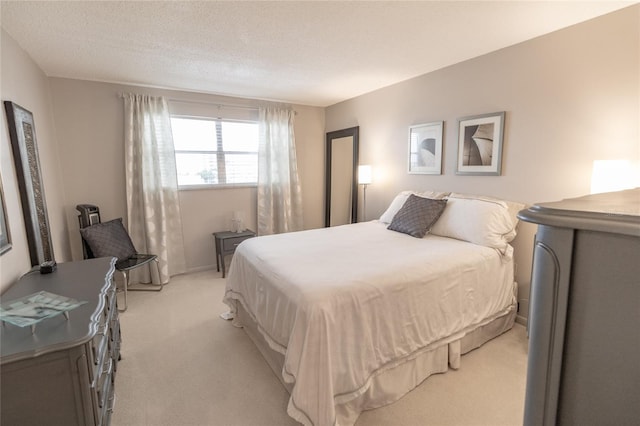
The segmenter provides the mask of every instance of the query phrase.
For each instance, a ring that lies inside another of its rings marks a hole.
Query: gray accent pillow
[[[122,222],[122,218],[118,218],[110,221],[96,224],[80,229],[80,233],[89,246],[95,258],[115,256],[119,261],[129,258],[137,252]]]
[[[396,214],[387,229],[407,234],[417,238],[422,238],[441,215],[446,205],[447,201],[442,199],[438,200],[421,197],[411,194],[402,207]]]

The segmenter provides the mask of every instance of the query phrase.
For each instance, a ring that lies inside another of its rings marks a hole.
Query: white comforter
[[[513,267],[510,259],[503,258],[496,250],[453,239],[428,235],[423,240],[388,230],[385,224],[375,221],[245,240],[237,249],[230,268],[224,301],[234,310],[238,301],[259,325],[259,329],[271,347],[285,356],[283,375],[285,381],[294,384],[287,413],[303,424],[320,426],[342,424],[336,414],[335,405],[351,400],[365,391],[372,376],[416,355],[426,348],[462,337],[466,331],[503,313],[513,302]]]

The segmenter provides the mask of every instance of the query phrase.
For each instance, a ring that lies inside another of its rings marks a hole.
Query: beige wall
[[[58,156],[58,147],[55,135],[55,129],[51,107],[51,99],[49,91],[49,81],[42,71],[6,32],[1,30],[1,99],[11,101],[25,108],[33,114],[42,175],[55,256],[58,261],[70,260],[70,254],[64,212],[64,200],[65,196]],[[0,115],[1,136],[0,147],[0,170],[8,216],[8,223],[12,241],[12,249],[0,257],[0,292],[4,290],[31,267],[16,175],[5,114],[3,105]]]
[[[9,35],[2,31],[2,100],[12,100],[34,113],[43,178],[56,257],[58,261],[78,260],[82,257],[75,205],[82,203],[98,204],[103,218],[126,217],[125,199],[123,105],[117,94],[124,92],[147,93],[166,96],[171,99],[189,101],[185,104],[171,103],[171,110],[197,106],[202,109],[217,103],[252,106],[260,105],[260,101],[202,94],[47,77]],[[188,270],[206,269],[215,265],[212,231],[230,229],[232,211],[245,211],[246,226],[256,229],[256,192],[255,188],[181,191],[180,198]],[[304,225],[307,229],[323,226],[324,159],[324,108],[293,105],[296,112],[295,129],[299,170],[303,193]],[[30,268],[26,236],[5,116],[3,112],[2,121],[1,171],[13,248],[0,258],[0,289],[4,290]]]
[[[639,101],[640,5],[343,102],[326,109],[326,131],[360,125],[360,161],[375,166],[375,182],[368,187],[367,218],[378,217],[398,191],[405,189],[435,189],[487,194],[530,203],[576,196],[588,193],[592,160],[628,158],[640,163],[639,129],[640,113]],[[127,91],[160,94],[187,101],[255,105],[257,101],[191,93],[54,78],[49,79],[9,35],[2,31],[2,100],[11,100],[34,112],[55,253],[59,262],[81,257],[75,205],[79,203],[98,203],[104,218],[125,216],[122,100],[116,94]],[[255,189],[181,191],[180,201],[183,214],[188,266],[192,271],[214,265],[212,232],[230,227],[230,212],[237,210],[255,212]],[[496,111],[507,111],[502,177],[455,176],[457,117]],[[323,226],[325,109],[295,105],[297,151],[302,184],[305,229]],[[30,267],[15,174],[4,113],[2,119],[1,170],[14,248],[0,258],[0,288],[4,289]],[[406,174],[408,126],[438,120],[445,120],[443,176]],[[526,301],[530,271],[530,246],[535,226],[523,226],[517,243],[518,279],[522,286],[521,297]],[[249,226],[255,226],[255,216],[246,218]]]
[[[81,203],[97,204],[100,208],[103,220],[126,216],[124,154],[123,101],[117,94],[125,92],[144,93],[167,96],[172,112],[187,114],[200,114],[217,110],[215,103],[250,106],[260,105],[258,101],[201,94],[58,78],[50,78],[54,115],[60,148],[60,153],[66,197],[64,205],[74,259],[81,259],[81,248],[75,206]],[[187,269],[191,271],[208,268],[216,264],[212,232],[231,229],[232,211],[243,211],[247,227],[256,230],[256,188],[218,189],[185,190],[180,192],[180,197]],[[304,223],[306,228],[322,227],[323,162],[316,161],[323,157],[324,109],[294,105],[296,111],[295,128],[300,176],[303,188]]]
[[[425,190],[429,189],[491,195],[528,203],[557,200],[589,193],[592,164],[595,159],[631,159],[638,168],[640,161],[640,65],[640,5],[621,11],[379,90],[326,108],[326,131],[360,125],[360,163],[373,164],[375,181],[367,190],[367,218],[376,218],[381,214],[397,192],[407,189]],[[465,116],[506,110],[506,119],[502,176],[457,176],[455,172],[457,149],[457,118]],[[408,126],[440,120],[444,120],[443,175],[407,175]],[[520,298],[526,302],[530,277],[531,247],[535,226],[526,223],[516,244],[517,276],[521,290]]]

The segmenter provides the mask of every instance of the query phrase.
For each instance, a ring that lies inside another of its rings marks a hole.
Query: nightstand
[[[222,266],[222,277],[224,278],[226,274],[225,256],[233,254],[240,243],[245,240],[256,236],[255,232],[250,230],[246,230],[239,233],[229,231],[217,232],[213,233],[215,240],[216,259],[217,271],[220,271],[220,267]]]

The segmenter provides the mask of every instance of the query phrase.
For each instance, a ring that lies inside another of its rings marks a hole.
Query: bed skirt
[[[466,331],[462,337],[454,337],[442,340],[415,355],[375,372],[371,377],[365,391],[354,398],[350,395],[348,400],[342,401],[339,395],[335,397],[336,414],[339,421],[339,426],[353,425],[362,411],[381,407],[394,402],[413,389],[433,374],[446,372],[449,368],[458,369],[460,365],[460,357],[512,328],[516,318],[516,307],[514,303],[505,313],[470,330]],[[267,342],[259,331],[257,325],[239,302],[234,323],[242,326],[287,391],[291,393],[293,384],[285,382],[282,376],[284,361],[284,355],[270,348]]]

